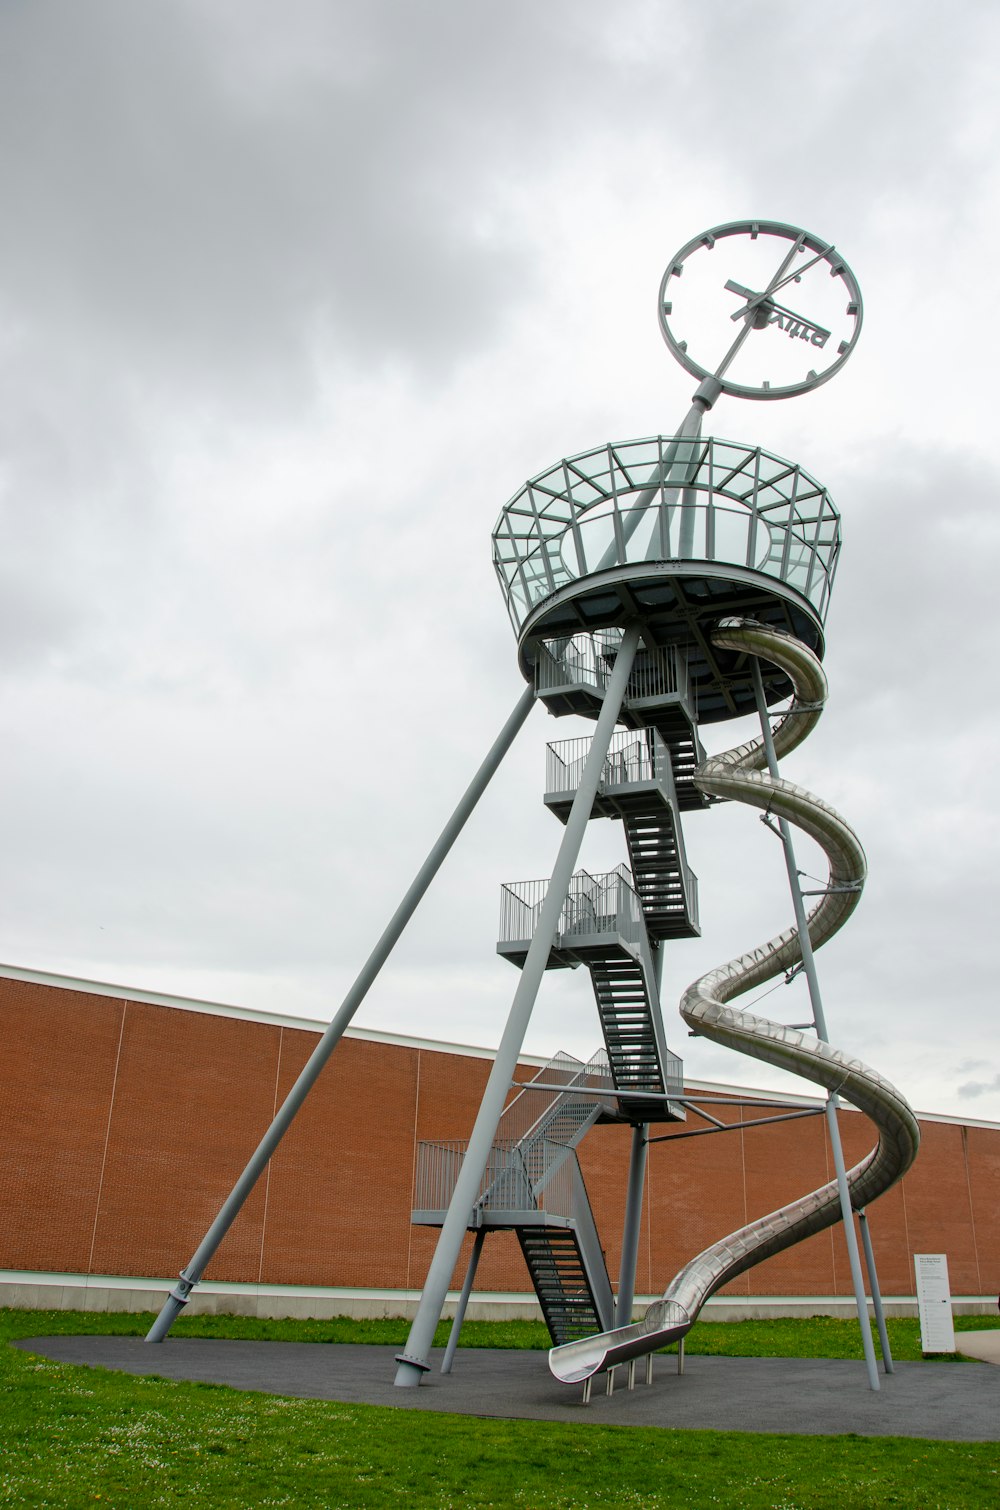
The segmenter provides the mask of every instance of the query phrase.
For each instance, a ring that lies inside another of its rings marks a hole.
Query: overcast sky
[[[790,456],[826,482],[844,517],[845,546],[828,625],[829,709],[786,773],[838,805],[867,845],[872,879],[855,919],[818,957],[833,1041],[888,1074],[920,1109],[1000,1119],[996,943],[999,832],[996,590],[1000,579],[1000,470],[991,361],[997,335],[999,9],[990,3],[634,0],[507,0],[507,4],[232,0],[2,0],[0,7],[0,454],[3,791],[0,956],[7,963],[325,1020],[332,1013],[521,689],[512,635],[490,563],[490,533],[502,505],[529,474],[590,445],[673,430],[686,412],[693,382],[671,359],[656,328],[656,287],[670,256],[697,232],[738,217],[782,218],[836,243],[862,283],[866,323],[854,357],[828,387],[781,404],[721,400],[706,428]],[[541,806],[544,744],[588,729],[537,710],[357,1021],[436,1039],[496,1045],[517,977],[495,954],[500,882],[548,875],[562,830]],[[780,1075],[686,1035],[674,1003],[692,977],[784,927],[791,916],[779,847],[751,812],[725,807],[689,818],[688,853],[701,880],[702,939],[673,946],[665,968],[667,1031],[695,1077],[781,1085]],[[584,972],[559,972],[545,981],[526,1047],[591,1053],[600,1035]],[[593,871],[625,858],[620,826],[594,823],[581,859]],[[802,1020],[799,983],[768,998],[778,1020]],[[749,735],[743,724],[708,730],[712,749]]]

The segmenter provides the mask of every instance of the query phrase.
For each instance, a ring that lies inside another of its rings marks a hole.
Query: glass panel
[[[617,448],[621,456],[622,460],[634,477],[649,476],[648,469],[653,467],[658,471],[660,459],[660,448],[657,439],[629,442],[624,446]]]
[[[626,559],[630,562],[640,562],[659,559],[659,517],[658,508],[654,505],[647,505],[637,515],[635,510],[623,510],[623,529],[627,531],[633,521],[638,520],[633,533],[626,543]]]
[[[746,511],[715,507],[715,544],[714,559],[742,566],[746,564],[750,521],[751,515]],[[755,544],[758,560],[755,564],[760,565],[767,554],[768,542],[766,531],[759,527]]]
[[[599,513],[593,512],[580,518],[578,528],[583,548],[591,572],[618,564],[618,551],[616,546],[612,511],[606,507]]]
[[[565,572],[569,578],[577,578],[580,574],[579,560],[576,547],[576,543],[572,530],[566,530],[558,542],[558,561],[560,571]]]
[[[808,577],[810,561],[812,554],[811,548],[799,532],[793,530],[790,534],[784,580],[800,590],[804,591]]]

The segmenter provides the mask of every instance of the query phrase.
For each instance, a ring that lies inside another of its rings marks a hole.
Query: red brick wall
[[[311,1031],[0,978],[0,1134],[5,1155],[0,1170],[0,1269],[158,1277],[174,1274],[192,1253],[317,1040]],[[467,1136],[490,1068],[488,1060],[349,1037],[342,1042],[210,1266],[206,1277],[233,1281],[374,1288],[420,1288],[438,1233],[409,1223],[417,1140]],[[746,1222],[828,1180],[832,1173],[823,1118],[651,1146],[637,1284],[638,1293],[656,1293],[695,1252]],[[871,1223],[883,1292],[913,1293],[912,1252],[947,1252],[954,1294],[996,1294],[1000,1287],[1000,1130],[924,1121],[922,1153],[904,1181],[872,1208]],[[848,1295],[851,1287],[842,1232],[838,1227],[760,1265],[730,1286],[730,1294]],[[630,1130],[602,1126],[589,1134],[579,1153],[613,1281],[618,1273]],[[503,1233],[487,1242],[477,1280],[478,1290],[525,1291],[528,1283],[514,1236]],[[872,1128],[861,1115],[844,1112],[841,1122],[848,1164],[858,1161],[872,1144]]]

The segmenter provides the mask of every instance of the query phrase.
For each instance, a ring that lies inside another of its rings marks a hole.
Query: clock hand
[[[741,295],[752,301],[748,308],[753,307],[759,312],[768,311],[768,324],[773,313],[779,314],[791,321],[829,339],[830,332],[813,320],[779,304],[770,297],[757,304],[758,295],[752,290],[730,280],[724,285],[727,290]],[[730,317],[735,321],[745,316],[742,310]]]
[[[765,292],[757,296],[750,291],[728,282],[726,286],[735,292],[739,292],[750,299],[750,303],[731,317],[734,321],[743,318],[773,293],[800,276],[836,249],[832,242],[825,247],[809,261],[786,276],[782,276],[789,263],[787,259]],[[793,248],[793,253],[802,243],[802,237]]]
[[[775,292],[793,279],[799,277],[817,263],[827,257],[836,249],[832,242],[824,248],[809,261],[804,264],[793,273],[784,278],[778,283],[771,286],[768,292]]]
[[[725,285],[726,290],[736,293],[751,301],[741,309],[737,310],[730,318],[735,322],[743,319],[752,312],[756,318],[765,307],[771,303],[770,299],[732,280],[728,280]]]
[[[747,312],[755,308],[768,297],[772,287],[776,287],[789,267],[796,253],[804,240],[803,232],[794,243],[769,284],[767,289],[747,306]],[[732,362],[753,329],[753,320],[746,320],[742,329],[737,336],[733,344],[722,360],[714,375],[717,379],[721,378]]]

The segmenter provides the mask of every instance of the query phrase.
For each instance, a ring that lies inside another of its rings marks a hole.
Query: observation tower
[[[865,855],[849,824],[826,803],[780,776],[778,761],[805,739],[822,712],[824,628],[841,543],[839,515],[824,485],[798,464],[753,445],[702,434],[704,418],[722,396],[767,402],[807,394],[844,366],[862,330],[862,302],[855,276],[832,243],[781,222],[741,221],[716,227],[684,245],[664,272],[657,303],[661,331],[672,354],[698,384],[677,433],[603,444],[559,461],[524,484],[505,506],[493,534],[494,562],[515,634],[525,689],[333,1019],[165,1303],[146,1340],[165,1338],[535,704],[593,720],[593,735],[549,744],[544,802],[565,828],[550,878],[504,885],[498,950],[521,974],[471,1137],[419,1147],[413,1220],[441,1231],[405,1351],[397,1356],[397,1386],[419,1385],[467,1232],[476,1234],[443,1369],[449,1371],[480,1254],[490,1231],[515,1231],[554,1343],[548,1362],[555,1378],[590,1391],[593,1379],[626,1365],[631,1388],[637,1361],[673,1339],[680,1344],[710,1296],[749,1267],[842,1220],[844,1224],[870,1388],[880,1387],[855,1218],[860,1228],[885,1369],[892,1366],[864,1209],[908,1169],[919,1144],[916,1120],[905,1099],[882,1075],[830,1043],[814,955],[854,911],[865,879]],[[680,1058],[669,1049],[661,1002],[662,960],[672,941],[699,933],[699,892],[685,854],[684,824],[724,800],[754,805],[783,846],[795,922],[785,932],[692,982],[679,1003],[688,1031],[814,1081],[821,1091],[814,1106],[765,1117],[755,1105],[747,1121],[723,1124],[706,1096],[685,1094]],[[647,1148],[665,1124],[687,1123],[676,1139],[811,1114],[826,1117],[836,1178],[692,1256],[638,1322],[632,1316]],[[560,1055],[527,1085],[517,1082],[518,1060],[544,971],[580,967],[589,975],[603,1046],[587,1065]],[[632,1128],[617,1291],[612,1288],[575,1150],[589,1130],[609,1122]],[[784,1025],[733,1004],[744,993],[802,970],[809,986],[810,1020]],[[599,817],[623,824],[623,862],[604,876],[576,869],[586,825]],[[867,1114],[879,1135],[869,1155],[846,1170],[837,1120],[838,1096]],[[761,737],[706,758],[700,727],[757,712]],[[816,839],[830,864],[826,883],[804,895],[793,849],[793,825]],[[770,707],[786,704],[773,728]]]
[[[419,1148],[415,1221],[441,1226],[441,1236],[395,1382],[418,1383],[467,1229],[477,1234],[444,1366],[449,1368],[484,1239],[498,1227],[515,1230],[554,1343],[549,1363],[556,1378],[585,1384],[627,1362],[630,1388],[637,1359],[673,1339],[681,1341],[710,1295],[749,1266],[844,1218],[870,1382],[879,1385],[853,1214],[899,1178],[916,1153],[917,1127],[907,1103],[883,1078],[830,1046],[812,953],[854,910],[865,876],[864,853],[850,829],[826,804],[781,779],[776,758],[802,741],[822,708],[824,628],[841,542],[840,517],[824,485],[799,465],[756,446],[701,434],[704,417],[722,395],[769,401],[801,395],[831,378],[849,358],[861,330],[862,302],[855,276],[832,244],[784,223],[759,221],[722,225],[687,243],[668,264],[657,298],[661,331],[673,355],[699,382],[677,433],[602,445],[559,461],[525,483],[504,508],[493,534],[494,562],[517,640],[520,668],[534,696],[556,715],[575,713],[596,721],[593,737],[549,744],[544,802],[566,827],[552,877],[504,886],[499,952],[522,969],[505,1034],[471,1139]],[[755,804],[784,843],[797,926],[691,985],[680,1006],[689,1030],[815,1080],[829,1093],[814,1112],[827,1115],[838,1179],[694,1256],[639,1323],[633,1323],[634,1284],[646,1155],[656,1125],[693,1116],[719,1130],[706,1099],[685,1097],[679,1058],[668,1049],[660,998],[663,956],[671,940],[699,933],[697,887],[685,856],[682,817],[726,799]],[[604,1047],[586,1066],[561,1055],[504,1106],[543,971],[579,965],[589,971]],[[625,1122],[633,1129],[617,1295],[613,1295],[574,1149],[585,1132],[600,1122]],[[809,979],[812,1020],[792,1028],[728,1007],[727,1001],[773,977],[802,968]],[[587,823],[598,816],[621,820],[629,862],[600,877],[574,870]],[[853,1171],[844,1170],[836,1113],[838,1093],[869,1112],[881,1132],[876,1150]],[[807,918],[788,822],[816,837],[830,860],[830,878]],[[698,728],[758,711],[762,738],[706,760]],[[892,1368],[866,1227],[861,1221],[886,1367]],[[792,698],[775,731],[767,708]]]

